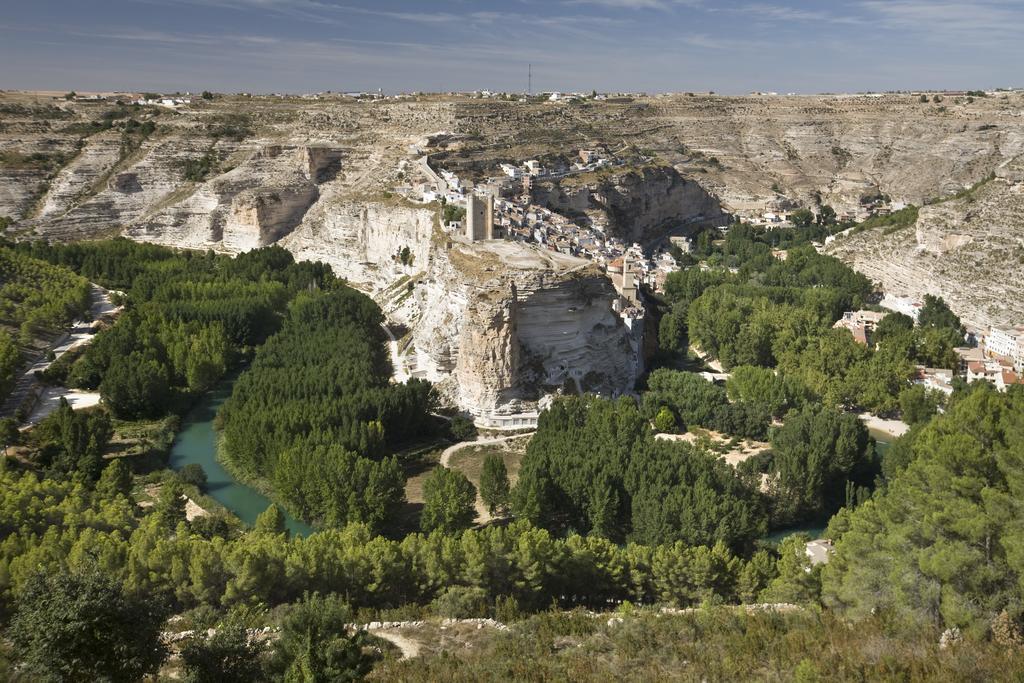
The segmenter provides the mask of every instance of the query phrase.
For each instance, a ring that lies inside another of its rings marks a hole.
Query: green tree
[[[21,359],[17,346],[11,336],[5,331],[0,331],[0,400],[6,398],[12,388],[13,388],[17,369],[20,363]]]
[[[815,217],[811,210],[804,208],[795,210],[791,215],[791,220],[795,226],[802,228],[808,228],[814,223]]]
[[[780,417],[784,414],[786,409],[791,406],[790,392],[783,378],[770,369],[753,366],[740,366],[733,369],[726,383],[727,394],[731,400],[760,405],[767,409],[772,415]]]
[[[462,415],[455,415],[452,419],[449,427],[452,437],[457,441],[467,441],[476,438],[477,434],[477,430],[472,420]]]
[[[505,508],[509,503],[510,486],[506,466],[501,456],[496,454],[489,454],[484,458],[480,480],[480,495],[490,514],[494,515],[497,510]]]
[[[244,622],[236,618],[230,618],[223,623],[218,624],[214,633],[208,636],[205,632],[195,634],[182,646],[181,657],[185,672],[185,680],[189,683],[254,683],[265,680],[261,660],[266,650],[266,643],[249,637]]]
[[[673,353],[682,353],[686,351],[688,344],[686,322],[686,308],[678,304],[668,312],[663,315],[659,324],[658,335],[659,348]]]
[[[4,449],[4,457],[8,455],[8,447],[12,445],[17,445],[20,439],[20,432],[18,428],[18,424],[16,420],[12,418],[4,418],[0,420],[0,444],[2,444]]]
[[[912,331],[914,327],[914,319],[902,313],[892,312],[886,315],[877,325],[875,330],[870,340],[875,344],[879,344],[891,337]]]
[[[33,432],[32,437],[41,449],[41,459],[52,471],[64,474],[78,473],[89,481],[97,481],[103,469],[102,454],[114,431],[106,412],[94,410],[75,412],[65,398],[61,397],[58,408],[41,422]]]
[[[194,486],[201,491],[205,489],[207,484],[207,476],[202,466],[197,463],[190,463],[181,468],[178,472],[178,478],[185,484]]]
[[[923,305],[918,316],[918,324],[922,327],[947,328],[959,331],[962,326],[960,319],[952,311],[943,299],[927,293],[924,297]]]
[[[475,508],[476,490],[472,483],[459,471],[442,467],[438,467],[427,477],[423,485],[424,505],[421,516],[421,528],[426,532],[437,530],[450,533],[465,529],[471,525],[476,515]]]
[[[161,486],[158,498],[153,510],[159,525],[165,529],[174,530],[178,524],[186,519],[186,502],[182,487],[178,479],[170,479]]]
[[[117,458],[110,461],[108,465],[104,468],[96,487],[96,492],[104,498],[113,498],[118,495],[127,497],[131,495],[132,479],[131,470],[123,458]]]
[[[675,416],[671,410],[666,406],[662,406],[658,411],[654,419],[654,426],[657,431],[664,433],[675,433],[677,429],[677,421]]]
[[[772,437],[773,467],[777,475],[774,494],[780,523],[789,523],[803,519],[830,516],[847,502],[848,484],[864,488],[872,486],[879,467],[869,446],[869,433],[856,415],[839,412],[818,406],[809,406],[798,412],[794,411],[787,415],[783,425]]]
[[[267,509],[258,516],[255,522],[253,529],[254,533],[278,534],[282,534],[286,532],[286,527],[284,514],[277,505],[271,504]]]
[[[99,388],[103,401],[118,417],[126,419],[152,418],[161,416],[169,408],[170,388],[165,368],[155,360],[146,359],[139,354],[133,354],[126,358],[114,358]]]
[[[311,594],[292,606],[282,623],[280,636],[275,647],[273,669],[288,683],[338,683],[361,680],[372,670],[373,658],[363,652],[367,640],[365,632],[351,630],[352,612],[340,597]]]
[[[793,534],[788,536],[780,543],[779,550],[780,558],[777,564],[777,575],[760,595],[760,600],[764,602],[780,602],[796,604],[817,603],[821,590],[821,565],[813,565],[805,550],[809,537],[805,534]]]
[[[98,568],[79,573],[59,572],[50,575],[34,574],[22,589],[8,635],[14,643],[19,659],[33,675],[53,680],[82,681],[102,680],[132,682],[156,673],[167,653],[160,636],[165,614],[163,607],[154,601],[126,593],[117,581],[104,575]]]
[[[1017,609],[1021,601],[1021,578],[1024,574],[1024,402],[1024,391],[1001,393],[982,388],[952,403],[948,410],[915,431],[909,464],[890,480],[885,490],[853,511],[823,574],[823,603],[854,617],[882,609],[895,609],[906,619],[940,628],[956,626],[982,638],[1002,609]]]
[[[904,421],[911,425],[925,422],[937,413],[940,402],[938,392],[931,392],[921,385],[915,385],[903,390],[899,396],[899,404]]]

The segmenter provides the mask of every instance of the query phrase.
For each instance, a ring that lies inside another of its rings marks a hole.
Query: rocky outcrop
[[[289,234],[301,221],[307,210],[319,196],[317,187],[311,183],[301,183],[274,189],[264,188],[240,192],[232,200],[230,212],[223,230],[222,241],[224,248],[233,252],[240,252],[272,244]]]
[[[1024,300],[1021,296],[1021,284],[1024,280],[1024,182],[1013,182],[999,176],[962,198],[920,208],[916,225],[895,232],[879,228],[835,239],[826,249],[883,286],[887,292],[920,300],[925,294],[942,296],[965,323],[982,330],[991,325],[1006,327],[1019,324],[1024,318]]]
[[[611,307],[616,294],[609,280],[587,261],[544,253],[520,243],[484,242],[470,245],[457,243],[435,258],[436,267],[426,276],[434,282],[420,293],[417,318],[412,324],[413,344],[423,356],[443,389],[459,406],[478,416],[532,410],[544,395],[557,392],[578,393],[584,391],[612,395],[632,391],[640,366],[637,352],[630,343],[631,332]]]
[[[368,201],[363,203],[343,201],[321,202],[308,212],[301,225],[280,243],[301,259],[320,261],[330,264],[336,273],[362,288],[372,291],[383,288],[405,275],[427,270],[430,265],[434,236],[438,221],[436,207],[424,207],[395,202]],[[406,265],[399,262],[397,256],[404,247],[410,248],[411,263]]]
[[[569,215],[585,214],[608,226],[608,233],[627,242],[647,243],[663,238],[666,234],[699,224],[723,224],[727,219],[717,200],[695,181],[684,178],[675,168],[664,166],[646,165],[638,168],[571,175],[563,179],[540,182],[532,189],[533,201],[557,212]]]
[[[586,391],[611,395],[631,390],[636,379],[637,364],[628,340],[629,332],[610,306],[616,295],[609,281],[598,272],[565,275],[551,273],[528,276],[518,274],[513,281],[492,283],[469,301],[463,322],[454,374],[458,404],[478,414],[534,405],[543,395],[556,392],[579,393]]]

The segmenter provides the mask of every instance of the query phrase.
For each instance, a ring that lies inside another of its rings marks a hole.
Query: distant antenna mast
[[[528,95],[532,95],[532,63],[528,65]]]

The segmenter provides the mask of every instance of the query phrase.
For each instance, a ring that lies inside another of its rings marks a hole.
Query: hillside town
[[[579,150],[573,163],[547,169],[538,160],[498,164],[502,174],[472,184],[447,169],[433,170],[426,155],[416,161],[426,180],[394,188],[399,195],[418,203],[436,202],[456,208],[444,227],[450,236],[471,242],[483,240],[512,240],[543,249],[593,261],[606,273],[620,295],[612,307],[630,329],[641,326],[645,313],[641,288],[656,294],[662,292],[668,275],[682,268],[670,249],[677,253],[688,253],[694,244],[688,236],[670,236],[649,253],[638,243],[629,244],[608,234],[608,225],[599,217],[572,218],[532,202],[531,187],[538,181],[623,166],[626,162],[601,148]],[[964,330],[964,344],[956,348],[957,367],[937,368],[918,366],[915,383],[950,396],[955,379],[990,382],[1000,392],[1015,384],[1024,384],[1024,327],[974,329],[968,326]],[[847,311],[833,327],[848,330],[856,342],[864,346],[872,345],[872,334],[889,312],[902,313],[916,322],[924,303],[913,298],[885,292],[877,305],[881,310]],[[762,210],[742,210],[733,215],[736,221],[766,230],[797,227],[792,218],[799,206],[781,195],[764,206]],[[846,221],[858,221],[877,216],[886,216],[907,206],[881,195],[866,198],[857,211],[847,211],[837,218]],[[787,250],[772,250],[773,257],[786,259]],[[719,234],[728,233],[728,225],[718,227]],[[403,171],[409,167],[408,161],[402,162]],[[420,152],[415,145],[410,151]]]
[[[469,241],[504,239],[529,244],[537,248],[593,261],[607,273],[620,295],[613,308],[630,328],[640,324],[645,314],[639,293],[642,286],[656,293],[663,289],[667,275],[681,268],[664,243],[650,256],[639,243],[628,244],[620,238],[609,235],[607,223],[601,218],[582,217],[575,220],[532,202],[530,187],[539,180],[565,178],[574,175],[625,166],[627,162],[601,149],[580,149],[577,162],[548,169],[535,159],[518,164],[503,163],[499,165],[502,174],[472,185],[445,168],[435,172],[430,166],[427,157],[421,157],[415,165],[427,179],[421,182],[395,188],[396,193],[412,201],[423,203],[438,202],[455,208],[461,217],[446,221],[445,228],[450,235]],[[690,241],[684,237],[672,237],[668,243],[687,251]],[[411,165],[405,160],[402,171]]]

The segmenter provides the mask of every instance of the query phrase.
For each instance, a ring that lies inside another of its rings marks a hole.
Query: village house
[[[856,342],[865,346],[869,345],[871,337],[879,322],[888,314],[867,310],[845,312],[842,318],[833,325],[833,329],[846,329],[851,332]]]
[[[894,312],[901,313],[910,317],[916,322],[923,304],[908,297],[897,296],[886,293],[879,304],[882,307]]]
[[[923,366],[917,366],[917,373],[914,382],[923,386],[927,389],[941,392],[948,396],[952,394],[954,389],[952,384],[955,374],[952,369],[935,368],[931,368]]]
[[[1009,386],[1022,383],[1020,376],[1014,369],[1011,361],[1004,359],[995,359],[990,358],[980,361],[972,361],[967,363],[966,374],[966,379],[969,383],[976,381],[984,381],[994,385],[998,391],[1005,391]]]

